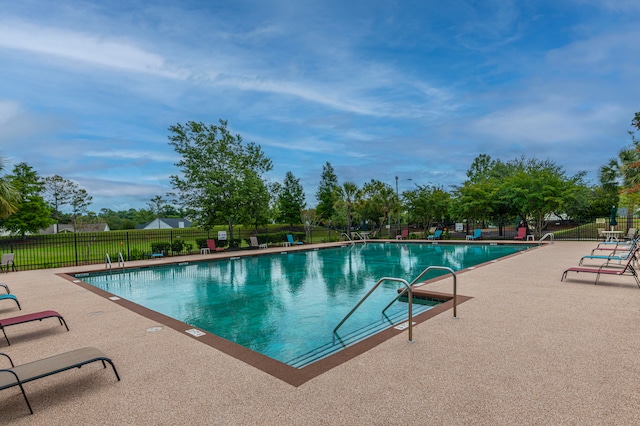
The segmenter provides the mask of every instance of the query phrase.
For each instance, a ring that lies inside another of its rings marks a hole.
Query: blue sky
[[[571,175],[584,170],[592,183],[597,183],[598,168],[632,142],[628,133],[634,113],[640,110],[640,28],[638,0],[497,0],[309,1],[305,0],[147,1],[0,0],[0,152],[13,164],[25,161],[43,176],[57,174],[78,183],[95,198],[90,210],[141,208],[154,196],[171,192],[169,176],[178,172],[174,164],[178,159],[168,143],[168,126],[192,120],[213,123],[226,118],[232,131],[260,145],[275,165],[265,178],[281,182],[288,170],[301,180],[309,206],[316,206],[315,193],[324,163],[332,163],[340,180],[361,184],[373,178],[394,185],[398,175],[400,191],[425,183],[450,187],[462,183],[474,158],[481,153],[506,162],[522,155],[555,161]]]

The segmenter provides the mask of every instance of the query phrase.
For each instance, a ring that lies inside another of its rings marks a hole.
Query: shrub
[[[184,248],[185,244],[182,240],[178,239],[175,239],[171,245],[171,248],[172,252],[176,253],[180,253]]]
[[[141,250],[137,248],[132,248],[129,255],[130,260],[142,260],[144,257],[144,252]]]
[[[154,242],[156,243],[151,243],[151,249],[153,253],[168,253],[171,249],[171,243],[167,242]]]

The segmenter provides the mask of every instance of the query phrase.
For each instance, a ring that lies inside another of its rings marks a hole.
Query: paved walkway
[[[571,274],[567,282],[559,282],[563,269],[574,265],[595,246],[595,242],[558,242],[462,273],[458,277],[459,293],[474,298],[458,306],[458,320],[447,311],[414,327],[414,344],[409,344],[404,333],[297,387],[286,383],[194,339],[137,314],[55,274],[77,268],[7,273],[0,277],[20,299],[24,311],[20,312],[11,301],[0,301],[0,318],[51,309],[62,313],[70,326],[69,333],[55,321],[25,324],[9,328],[11,347],[0,341],[0,351],[10,353],[19,364],[83,346],[96,346],[113,358],[123,380],[117,383],[111,370],[102,370],[98,363],[26,384],[25,388],[36,414],[30,415],[17,388],[0,391],[0,423],[22,425],[82,424],[199,425],[396,425],[457,424],[506,425],[523,424],[637,424],[640,417],[640,338],[640,291],[631,277],[603,277],[596,287],[593,275]],[[450,279],[428,285],[436,291],[451,292]],[[147,331],[159,325],[160,331]]]

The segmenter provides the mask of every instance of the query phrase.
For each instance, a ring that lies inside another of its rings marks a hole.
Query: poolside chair
[[[268,248],[268,244],[266,243],[260,244],[256,236],[250,236],[250,244],[251,248],[255,248],[264,249]]]
[[[6,269],[6,272],[8,272],[10,266],[13,271],[17,270],[16,269],[14,259],[14,253],[5,253],[1,255],[0,264],[0,270],[2,270]]]
[[[628,241],[614,242],[601,242],[591,251],[592,256],[596,251],[629,251],[640,242],[640,238],[636,238],[636,239]]]
[[[5,288],[7,294],[10,293],[11,293],[9,288],[7,284],[1,283],[0,282],[0,286]]]
[[[23,385],[28,382],[75,368],[79,368],[84,365],[100,361],[106,369],[106,363],[110,364],[118,381],[120,381],[120,377],[112,360],[105,355],[102,351],[92,347],[87,347],[79,349],[20,365],[15,366],[12,359],[5,352],[0,354],[8,359],[12,368],[0,369],[0,390],[6,389],[17,386],[19,387],[31,414],[33,414],[33,410],[25,392]]]
[[[527,237],[527,228],[523,227],[519,227],[517,233],[517,234],[514,238],[514,239],[519,240],[525,240]]]
[[[16,296],[12,294],[0,294],[0,300],[14,300],[17,305],[19,309],[20,311],[21,309],[21,307],[19,302]]]
[[[9,326],[21,324],[34,321],[41,321],[48,318],[58,318],[60,325],[64,325],[67,331],[70,331],[63,317],[56,311],[49,310],[13,317],[0,319],[0,327],[9,346],[11,344],[8,338],[6,333],[5,328]]]
[[[435,231],[433,235],[426,236],[428,240],[433,240],[440,239],[442,234],[442,230],[439,230],[439,229]]]
[[[474,240],[481,239],[482,231],[481,229],[474,229],[474,234],[472,235],[467,235],[466,238],[468,240]]]
[[[226,249],[224,248],[216,247],[215,240],[213,239],[208,239],[206,240],[207,246],[210,251],[216,252],[217,251],[223,251]]]
[[[408,237],[408,233],[409,233],[408,229],[401,231],[401,234],[397,235],[396,234],[396,239],[406,239]]]
[[[621,262],[626,260],[635,253],[635,249],[638,244],[638,240],[634,240],[634,243],[630,246],[618,247],[605,254],[597,254],[599,255],[592,254],[596,251],[592,249],[591,255],[586,255],[581,258],[578,265],[582,265],[585,259],[597,259],[606,260],[605,266],[609,264],[613,260]]]
[[[286,245],[302,245],[303,243],[304,242],[300,242],[294,241],[293,237],[291,234],[287,234],[286,236],[287,240]]]
[[[636,271],[633,265],[638,249],[637,245],[634,250],[627,260],[626,264],[621,268],[606,268],[607,264],[605,264],[597,268],[581,267],[572,267],[565,270],[562,275],[561,280],[562,282],[566,278],[568,272],[585,273],[595,273],[596,277],[595,284],[597,285],[601,274],[621,276],[624,275],[629,275],[633,276],[639,288],[640,288],[640,280]]]

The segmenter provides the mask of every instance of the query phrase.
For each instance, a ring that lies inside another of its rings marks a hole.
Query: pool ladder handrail
[[[389,277],[384,277],[379,279],[373,287],[369,291],[351,310],[333,330],[333,336],[334,342],[337,335],[337,331],[347,320],[362,304],[379,286],[382,282],[389,281],[399,282],[405,285],[406,289],[404,290],[409,292],[408,301],[408,334],[409,332],[408,341],[413,343],[412,336],[412,291],[411,287],[407,281],[403,279],[399,278]]]
[[[457,278],[456,274],[454,270],[448,267],[442,266],[429,266],[409,284],[410,289],[425,275],[431,270],[443,270],[449,272],[453,277],[453,317],[457,319]],[[405,294],[407,290],[405,289],[399,293],[397,297],[388,304],[382,311],[383,316],[389,307]]]
[[[451,273],[453,277],[453,317],[457,319],[457,277],[455,271],[449,267],[439,266],[429,266],[424,270],[409,284],[405,279],[386,277],[379,279],[369,292],[361,299],[333,330],[333,336],[334,340],[337,335],[337,331],[382,282],[387,281],[393,281],[403,283],[406,288],[395,297],[382,311],[383,316],[387,309],[401,297],[408,292],[408,318],[409,342],[413,342],[412,337],[412,314],[413,292],[413,285],[431,270],[443,270]]]
[[[554,244],[554,235],[552,232],[548,232],[550,233],[547,233],[543,236],[540,238],[539,243],[540,243],[545,239],[549,238],[551,244]]]
[[[119,252],[118,255],[118,267],[121,267],[124,272],[125,268],[125,262],[123,256],[121,252]],[[108,268],[111,272],[112,268],[112,263],[110,257],[108,253],[106,253],[105,256],[105,268]]]
[[[366,244],[366,238],[362,236],[359,232],[355,231],[351,233],[354,234],[361,240]],[[341,236],[345,236],[352,244],[356,244],[355,243],[351,237],[350,235],[349,235],[345,232],[344,231],[341,235]]]

